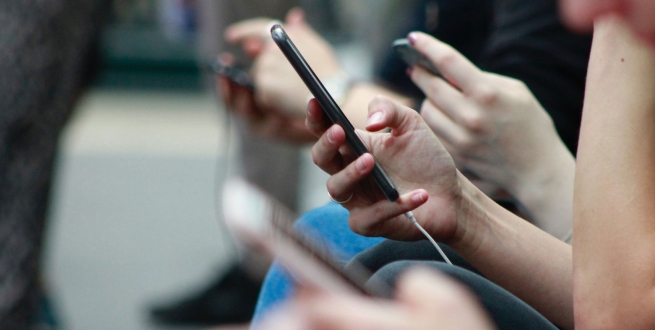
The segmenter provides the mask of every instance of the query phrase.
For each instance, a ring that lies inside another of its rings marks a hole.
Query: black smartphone
[[[404,62],[409,66],[417,65],[426,70],[432,74],[443,78],[443,77],[440,71],[429,59],[419,52],[414,48],[412,46],[407,39],[403,38],[404,39],[398,39],[393,42],[392,47],[396,55]]]
[[[215,60],[210,66],[212,71],[216,74],[225,76],[232,81],[237,84],[244,87],[254,90],[254,84],[252,79],[250,75],[243,69],[238,66],[234,65],[227,65],[223,63],[219,60]]]
[[[370,152],[357,135],[353,126],[316,75],[280,25],[276,24],[271,27],[271,34],[274,41],[283,53],[333,123],[340,125],[345,131],[347,142],[355,153],[359,156]],[[399,194],[392,182],[376,160],[375,166],[371,174],[387,199],[391,201],[398,201]]]

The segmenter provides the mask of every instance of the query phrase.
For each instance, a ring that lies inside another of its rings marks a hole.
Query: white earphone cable
[[[422,227],[416,220],[416,219],[411,211],[409,211],[403,214],[415,225],[432,244],[437,250],[446,263],[452,265],[452,263],[440,247],[428,233]]]

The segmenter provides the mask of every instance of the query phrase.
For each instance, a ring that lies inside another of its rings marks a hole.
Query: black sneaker
[[[243,270],[238,265],[234,265],[221,277],[207,288],[192,296],[177,302],[167,305],[153,307],[150,312],[152,318],[155,322],[163,325],[208,326],[243,323],[250,321],[253,315],[256,303],[262,283],[254,280]]]

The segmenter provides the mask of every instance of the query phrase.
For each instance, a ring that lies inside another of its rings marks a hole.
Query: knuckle
[[[434,97],[439,97],[440,91],[441,93],[441,89],[436,81],[432,81],[432,83],[430,83],[427,89],[427,92],[429,96]],[[436,78],[439,79],[441,78]]]
[[[351,230],[354,232],[364,236],[368,235],[370,230],[367,226],[360,224],[360,217],[355,212],[351,212],[351,216],[349,217],[348,224]]]
[[[476,143],[475,139],[474,139],[469,136],[463,136],[458,138],[457,139],[455,143],[456,143],[457,147],[460,151],[461,152],[466,152],[471,150],[475,148],[476,144]]]
[[[371,211],[373,219],[384,220],[386,220],[387,215],[384,209],[381,205],[376,205],[374,206],[373,206]]]
[[[476,132],[483,132],[487,125],[486,117],[482,114],[478,113],[471,113],[462,116],[462,120],[464,125],[471,131]]]
[[[333,197],[331,198],[335,198],[336,195],[337,197],[338,192],[332,180],[328,180],[326,183],[326,187],[329,195]]]
[[[445,68],[449,67],[456,62],[458,57],[456,52],[452,49],[448,48],[448,49],[444,50],[443,54],[437,58],[435,60],[435,65],[440,68]]]
[[[490,86],[485,86],[483,87],[479,87],[473,92],[471,96],[474,101],[479,104],[483,106],[491,106],[497,103],[499,96],[499,92],[494,88]]]

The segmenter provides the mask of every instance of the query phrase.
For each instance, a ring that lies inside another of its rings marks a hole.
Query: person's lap
[[[321,208],[311,211],[298,220],[294,228],[325,247],[343,264],[346,272],[355,268],[354,263],[363,266],[373,274],[368,283],[372,285],[381,281],[393,286],[400,274],[410,267],[420,265],[435,268],[463,283],[477,296],[499,328],[504,329],[558,329],[528,305],[507,291],[485,278],[472,266],[446,245],[440,245],[454,265],[449,265],[444,262],[434,247],[427,241],[405,242],[363,237],[351,231],[347,221],[349,212],[339,205],[331,203]],[[266,276],[253,319],[253,324],[257,324],[264,314],[290,297],[295,285],[279,264],[274,263]]]
[[[323,207],[310,211],[299,219],[294,226],[295,229],[319,244],[324,245],[337,260],[344,265],[357,254],[383,241],[385,239],[363,237],[351,231],[348,224],[348,211],[336,203],[331,203]],[[294,285],[292,281],[279,264],[274,262],[266,275],[253,318],[253,324],[257,323],[268,310],[288,299],[294,291]]]
[[[405,260],[392,262],[383,267],[372,276],[368,283],[378,283],[382,281],[394,286],[401,274],[409,268],[420,266],[433,268],[447,275],[466,286],[477,298],[487,311],[490,317],[499,329],[558,329],[552,323],[527,304],[504,289],[478,274],[456,265],[450,265],[443,262],[420,260]]]
[[[420,266],[433,268],[453,278],[461,283],[474,293],[485,308],[499,329],[557,329],[554,325],[527,304],[504,289],[487,279],[476,269],[449,247],[443,244],[439,245],[454,265],[446,264],[431,243],[427,241],[406,242],[387,240],[355,256],[347,266],[346,271],[354,264],[362,265],[374,274],[366,284],[372,286],[377,285],[381,282],[393,287],[401,274],[409,268]]]

